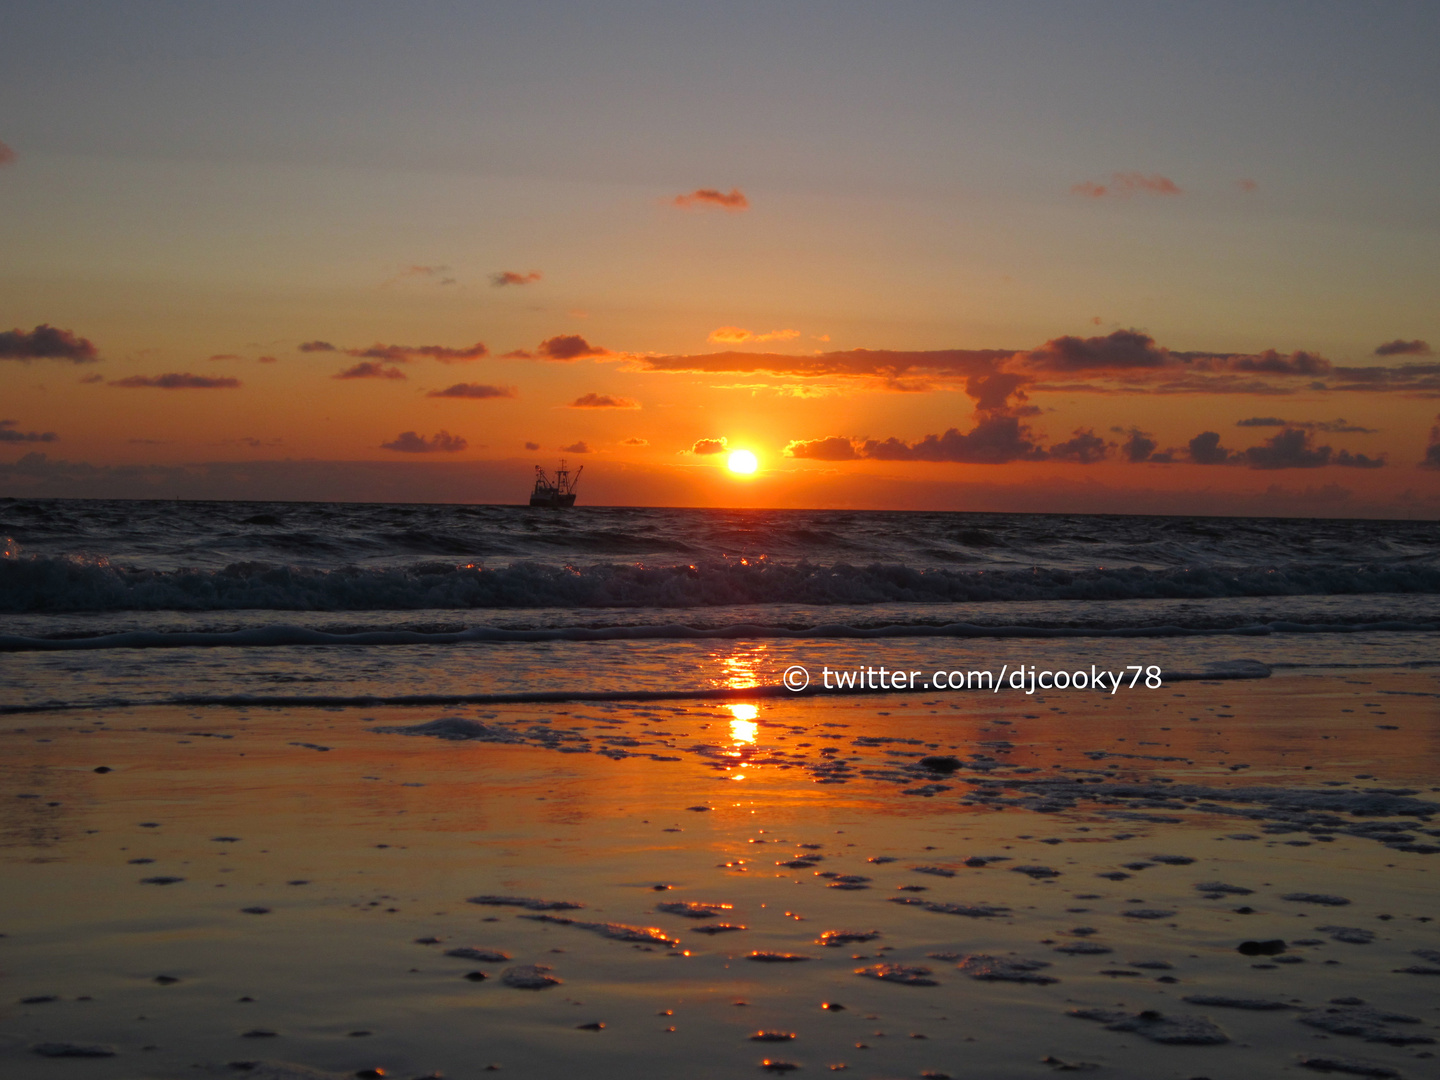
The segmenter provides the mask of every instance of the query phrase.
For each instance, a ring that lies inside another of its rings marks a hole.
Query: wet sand
[[[511,706],[461,710],[145,709],[8,717],[1,732],[0,1072],[36,1078],[431,1075],[728,1077],[797,1068],[867,1077],[1033,1077],[1078,1070],[1127,1079],[1306,1075],[1433,1076],[1439,1027],[1440,679],[1426,673],[1367,673],[1176,685],[1119,700],[1092,693],[904,695],[705,704]]]

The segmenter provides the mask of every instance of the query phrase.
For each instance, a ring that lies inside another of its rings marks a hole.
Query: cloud
[[[12,148],[3,142],[0,142],[0,167],[12,164],[17,160],[18,156]]]
[[[591,345],[581,335],[560,335],[546,339],[540,344],[537,351],[541,358],[554,361],[567,362],[590,357],[599,357],[611,355],[609,351],[603,347]]]
[[[393,277],[381,283],[383,288],[408,278],[415,277],[430,279],[438,279],[437,283],[441,285],[450,285],[456,283],[456,279],[447,275],[451,269],[448,265],[441,265],[429,266],[412,264],[403,269]]]
[[[214,354],[206,358],[210,361],[224,361],[239,360],[242,358],[237,354]]]
[[[533,442],[527,442],[524,443],[524,448],[528,451],[538,451],[540,448],[540,444]]]
[[[1376,434],[1377,430],[1349,423],[1343,418],[1327,421],[1313,421],[1307,420],[1297,421],[1287,420],[1275,417],[1252,417],[1237,421],[1237,427],[1280,427],[1336,433],[1353,433]]]
[[[432,453],[436,452],[451,453],[463,451],[468,445],[467,440],[460,436],[452,435],[443,429],[428,439],[412,431],[401,432],[393,441],[380,444],[381,448],[404,453]]]
[[[1042,460],[1047,456],[1045,451],[1033,442],[1029,428],[1015,416],[996,416],[981,420],[970,433],[963,433],[952,427],[939,437],[932,434],[911,445],[893,437],[884,441],[866,440],[861,449],[862,456],[879,460],[948,462],[986,464],[999,464],[1017,460]]]
[[[543,275],[538,271],[531,271],[527,273],[521,273],[507,270],[498,272],[491,275],[491,287],[524,286],[542,281]]]
[[[526,350],[521,349],[517,349],[501,354],[501,359],[535,359],[534,354]]]
[[[58,435],[53,432],[24,432],[17,430],[17,420],[0,420],[0,443],[34,443],[58,441]]]
[[[995,372],[1001,363],[1016,354],[1012,349],[911,351],[855,349],[803,355],[729,351],[703,354],[642,356],[633,358],[643,370],[672,373],[753,374],[808,378],[833,376],[890,379],[909,377],[966,378]]]
[[[696,441],[689,452],[698,455],[712,455],[722,453],[727,449],[727,440],[724,436],[717,438],[703,438]]]
[[[1111,429],[1115,434],[1125,434],[1129,437],[1120,447],[1120,452],[1129,463],[1142,463],[1152,459],[1159,444],[1150,434],[1142,431],[1136,426],[1127,430],[1116,427]]]
[[[1431,429],[1425,455],[1419,463],[1419,467],[1429,469],[1440,469],[1440,416],[1436,416],[1436,423]]]
[[[430,391],[426,396],[436,398],[450,398],[478,400],[504,398],[514,398],[518,396],[518,388],[511,386],[498,386],[474,383],[458,383],[444,389]]]
[[[1385,457],[1373,458],[1363,454],[1353,454],[1344,450],[1334,454],[1330,446],[1314,446],[1310,432],[1288,427],[1270,438],[1265,444],[1247,449],[1240,455],[1250,468],[1268,470],[1298,468],[1315,468],[1333,464],[1340,466],[1362,468],[1379,468],[1385,465]]]
[[[562,452],[578,454],[586,454],[591,452],[591,448],[582,440],[567,446],[563,446],[560,448]]]
[[[97,373],[92,373],[81,377],[78,381],[82,384],[96,384],[104,381],[104,377]]]
[[[1147,176],[1138,172],[1112,173],[1109,183],[1103,185],[1093,181],[1078,183],[1071,188],[1072,193],[1092,198],[1115,197],[1126,198],[1136,194],[1147,194],[1163,196],[1173,196],[1182,194],[1182,190],[1172,180],[1157,173]]]
[[[409,363],[421,358],[435,359],[445,363],[466,362],[480,359],[488,355],[489,349],[482,341],[470,346],[457,348],[434,345],[414,346],[378,343],[366,349],[345,349],[346,354],[363,359],[371,359],[394,363]]]
[[[1040,371],[1057,372],[1101,371],[1165,368],[1169,362],[1169,354],[1148,335],[1132,329],[1115,331],[1104,337],[1081,338],[1069,335],[1053,339],[1025,355],[1024,362],[1027,367]]]
[[[266,364],[277,363],[277,357],[270,355],[262,355],[257,358],[257,362]]]
[[[792,329],[781,329],[758,334],[741,327],[725,326],[713,330],[708,336],[707,340],[716,344],[755,344],[776,341],[794,340],[800,336],[800,331]]]
[[[1233,457],[1232,452],[1220,446],[1221,436],[1215,432],[1203,432],[1190,440],[1188,446],[1189,459],[1193,463],[1203,465],[1221,465],[1231,463]]]
[[[318,352],[332,352],[337,351],[337,347],[329,342],[321,340],[315,340],[302,343],[298,346],[299,351],[307,353]]]
[[[811,440],[793,440],[787,446],[784,452],[786,456],[799,459],[826,461],[843,461],[856,459],[861,456],[850,439],[842,436],[832,436],[826,438]]]
[[[376,379],[403,380],[407,378],[405,373],[394,367],[385,368],[381,363],[374,361],[363,361],[332,376],[332,378],[341,380],[360,379]]]
[[[18,328],[0,333],[0,360],[60,359],[76,363],[88,363],[98,360],[97,348],[87,339],[78,337],[70,331],[60,329],[44,323],[27,332]]]
[[[1091,464],[1105,459],[1117,445],[1096,435],[1092,429],[1075,429],[1072,439],[1050,446],[1048,453],[1051,459],[1079,464]]]
[[[1400,355],[1428,356],[1432,355],[1432,348],[1426,341],[1417,339],[1408,341],[1400,339],[1396,339],[1377,346],[1374,351],[1374,355],[1384,357]]]
[[[637,437],[631,437],[622,441],[622,445],[629,446],[648,446],[650,442],[646,439]]]
[[[1249,194],[1255,192],[1258,188],[1258,184],[1255,180],[1246,178],[1236,180],[1236,186],[1242,193]]]
[[[239,379],[231,377],[215,377],[199,376],[186,373],[168,373],[156,376],[133,376],[117,380],[111,380],[108,385],[124,388],[197,389],[220,389],[237,388],[242,385]]]
[[[640,409],[639,403],[627,398],[591,392],[578,398],[568,406],[569,408],[586,409]]]
[[[672,201],[673,206],[684,209],[721,209],[728,212],[740,212],[750,209],[750,203],[746,196],[737,188],[733,188],[727,194],[716,189],[698,189],[690,193],[676,196]]]

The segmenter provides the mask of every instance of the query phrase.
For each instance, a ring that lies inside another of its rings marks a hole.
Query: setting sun
[[[727,465],[730,471],[739,474],[753,474],[758,469],[758,460],[755,454],[748,450],[741,449],[733,452],[728,456]]]

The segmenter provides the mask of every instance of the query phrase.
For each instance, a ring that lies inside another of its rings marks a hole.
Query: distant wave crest
[[[630,564],[562,565],[522,563],[496,569],[426,561],[403,567],[314,569],[254,562],[236,563],[219,570],[153,570],[114,566],[104,559],[38,557],[0,558],[0,612],[47,613],[141,610],[162,611],[278,610],[313,611],[563,608],[695,608],[757,604],[845,605],[1063,600],[1087,601],[1403,593],[1440,594],[1440,567],[1425,565],[1330,565],[1290,562],[1268,567],[1146,569],[1142,568],[955,570],[877,563],[865,565],[726,561],[657,567]]]

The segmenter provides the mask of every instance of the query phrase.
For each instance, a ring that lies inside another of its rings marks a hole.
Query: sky
[[[522,502],[535,465],[582,467],[581,502],[597,504],[1440,517],[1440,139],[1440,8],[1428,3],[554,3],[0,3],[0,495]],[[753,474],[727,467],[737,449],[756,455]]]

